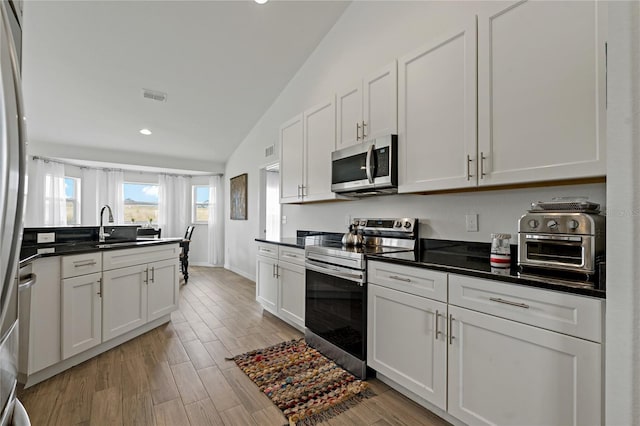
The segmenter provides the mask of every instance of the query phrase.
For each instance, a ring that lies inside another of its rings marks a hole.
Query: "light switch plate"
[[[469,232],[478,232],[478,214],[468,214],[465,216],[466,220],[466,231]]]
[[[55,242],[55,235],[54,231],[49,233],[37,233],[37,243],[51,243]]]

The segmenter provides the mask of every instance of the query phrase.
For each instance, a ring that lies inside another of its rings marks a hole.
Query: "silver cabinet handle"
[[[530,306],[524,303],[515,302],[499,298],[491,297],[490,296],[489,300],[494,302],[501,303],[526,309],[530,309]]]
[[[149,277],[148,274],[149,270],[147,269],[149,268],[145,269],[145,279],[144,283],[147,284],[148,284]]]
[[[361,138],[360,139],[360,134],[359,129],[360,131],[360,125],[358,121],[356,124],[356,140],[360,140]]]
[[[74,267],[79,267],[96,265],[98,263],[95,261],[74,261]]]
[[[483,152],[481,152],[480,155],[480,161],[481,159],[480,168],[480,178],[483,179],[486,174],[484,171],[484,161],[488,158],[486,157],[485,157]]]
[[[152,275],[151,276],[151,282],[154,283],[155,281],[155,267],[152,267],[151,270]]]
[[[37,281],[37,275],[34,273],[30,273],[24,276],[21,276],[19,280],[18,291],[22,291],[27,289],[34,285]]]
[[[454,319],[452,314],[450,314],[449,317],[449,344],[452,344],[453,342],[454,337],[453,334],[453,323]]]
[[[391,279],[392,279],[405,282],[411,282],[411,279],[407,278],[400,277],[396,275],[392,275],[388,277]]]
[[[301,198],[304,198],[306,196],[305,191],[306,185],[301,185]]]
[[[103,289],[102,290],[103,282],[103,278],[99,278],[99,280],[97,281],[99,284],[99,290],[97,294],[100,297],[102,297]]]
[[[435,315],[435,325],[434,323],[435,331],[435,339],[438,340],[439,335],[442,334],[442,333],[443,332],[439,331],[438,324],[439,317],[440,315],[438,310],[436,310]]]
[[[278,278],[280,277],[279,270],[279,265],[275,264],[277,265],[273,265],[275,266],[275,277]]]
[[[367,125],[363,119],[362,124],[362,139],[364,140],[366,136],[365,129],[365,128]]]
[[[473,178],[473,176],[470,171],[470,165],[473,160],[471,159],[469,155],[467,155],[467,161],[466,165],[467,169],[467,181],[469,181],[472,176]]]
[[[275,264],[273,264],[272,267],[272,277],[275,277]]]
[[[298,185],[297,188],[297,198],[301,198],[300,191],[301,193],[301,185]]]

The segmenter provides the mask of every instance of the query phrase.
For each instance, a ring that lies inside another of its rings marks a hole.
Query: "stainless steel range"
[[[308,344],[314,347],[359,378],[366,378],[366,348],[367,296],[366,255],[415,250],[418,249],[418,220],[413,218],[363,219],[353,219],[353,227],[364,237],[362,246],[345,246],[339,241],[317,239],[316,245],[307,245],[306,250],[305,338]]]

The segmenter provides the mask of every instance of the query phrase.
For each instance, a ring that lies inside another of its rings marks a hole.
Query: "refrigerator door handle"
[[[23,291],[33,286],[37,281],[37,276],[35,273],[31,273],[20,277],[18,287],[18,291]]]

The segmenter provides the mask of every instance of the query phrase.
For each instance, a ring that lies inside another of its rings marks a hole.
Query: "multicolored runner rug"
[[[236,356],[232,359],[245,373],[273,402],[282,411],[289,421],[289,425],[312,425],[331,418],[353,406],[365,398],[374,396],[367,383],[357,379],[350,373],[339,367],[335,363],[307,345],[303,338],[282,343]]]

